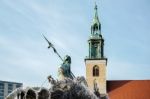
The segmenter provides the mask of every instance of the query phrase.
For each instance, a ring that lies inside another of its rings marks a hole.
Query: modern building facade
[[[21,83],[14,82],[4,81],[0,81],[0,99],[4,99],[7,95],[17,88],[21,87],[24,85]]]

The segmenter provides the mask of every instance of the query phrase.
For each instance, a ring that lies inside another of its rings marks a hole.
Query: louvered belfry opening
[[[99,68],[96,64],[93,68],[93,76],[99,76]]]

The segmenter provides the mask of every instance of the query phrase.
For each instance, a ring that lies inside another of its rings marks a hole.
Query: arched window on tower
[[[99,76],[99,68],[96,64],[93,68],[93,76]]]
[[[96,23],[93,28],[94,31],[98,31],[98,25]]]

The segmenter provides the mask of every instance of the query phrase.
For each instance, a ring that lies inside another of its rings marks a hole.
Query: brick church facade
[[[86,78],[88,85],[88,87],[92,90],[94,90],[94,87],[97,86],[100,93],[102,99],[106,99],[107,96],[110,99],[150,99],[150,80],[107,80],[106,77],[106,73],[107,59],[108,58],[104,57],[104,40],[101,31],[101,24],[99,20],[97,8],[97,6],[96,4],[94,9],[95,11],[93,21],[91,25],[91,33],[88,40],[89,48],[89,55],[85,58],[86,72]]]

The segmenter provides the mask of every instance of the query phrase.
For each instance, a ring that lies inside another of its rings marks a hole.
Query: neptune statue
[[[98,92],[97,84],[95,80],[94,85],[94,92],[90,91],[88,88],[87,82],[83,76],[79,77],[75,77],[71,71],[71,57],[67,55],[66,55],[64,59],[61,57],[57,51],[52,43],[48,41],[44,35],[43,35],[45,39],[48,43],[49,44],[48,48],[53,48],[55,54],[56,53],[62,61],[62,63],[58,69],[58,79],[54,79],[51,75],[47,77],[50,84],[50,87],[48,88],[43,87],[43,83],[41,87],[34,87],[18,88],[9,94],[6,98],[7,99],[101,99],[100,96],[100,95]]]
[[[58,74],[59,80],[65,80],[63,79],[68,78],[73,79],[74,77],[73,73],[71,71],[71,57],[67,55],[66,55],[63,61],[63,62],[58,70]]]
[[[48,45],[49,43],[48,49],[51,48],[53,49],[54,53],[56,53],[58,56],[63,62],[60,67],[58,71],[59,80],[64,80],[66,78],[70,78],[71,79],[75,78],[75,77],[71,71],[70,69],[71,61],[71,57],[67,55],[66,55],[64,59],[62,59],[62,58],[58,52],[57,51],[53,44],[49,41],[48,40],[43,34],[44,39],[47,41]]]

